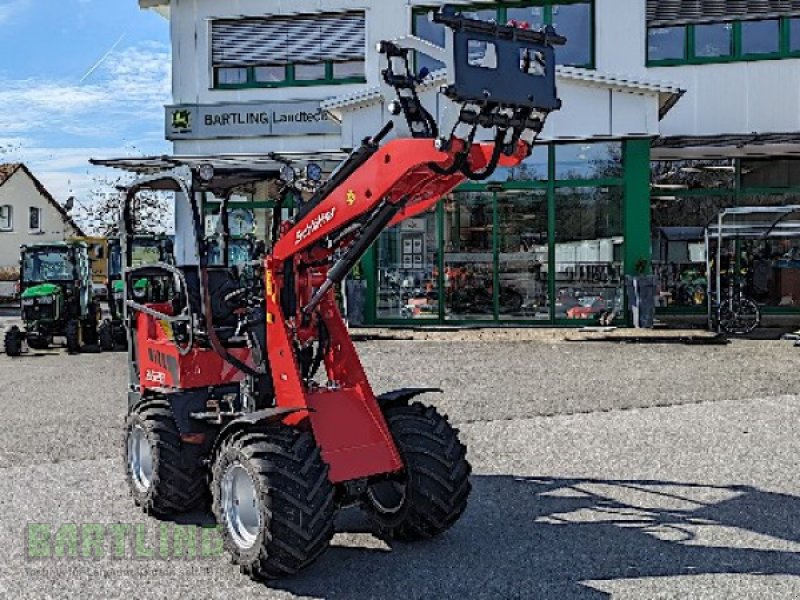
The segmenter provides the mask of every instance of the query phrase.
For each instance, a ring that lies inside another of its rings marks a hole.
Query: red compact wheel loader
[[[384,88],[398,96],[388,107],[403,131],[387,142],[394,120],[352,152],[303,203],[295,188],[296,160],[275,153],[256,160],[230,156],[107,160],[94,163],[136,171],[141,179],[124,191],[122,245],[125,258],[125,321],[128,337],[130,377],[124,451],[128,483],[135,502],[148,513],[163,517],[212,504],[227,551],[244,572],[259,580],[288,576],[309,565],[325,551],[334,532],[334,514],[341,506],[360,505],[385,539],[413,541],[431,538],[450,528],[464,512],[470,491],[470,466],[457,432],[437,410],[413,400],[421,393],[440,390],[407,388],[375,396],[336,304],[335,288],[385,229],[422,213],[464,181],[488,178],[498,167],[513,167],[528,157],[549,113],[561,107],[556,94],[554,46],[566,42],[550,28],[540,31],[472,20],[446,8],[431,17],[447,29],[447,45],[436,58],[446,63],[449,78],[440,93],[451,108],[451,126],[445,134],[416,91],[424,77],[411,72],[411,52],[432,50],[415,39],[381,43]],[[227,264],[229,202],[244,189],[256,190],[267,180],[282,190],[273,212],[272,235],[244,271]],[[176,198],[176,263],[131,267],[130,247],[136,234],[131,216],[140,191],[172,191]],[[220,203],[215,246],[223,264],[210,264],[204,216],[212,197]],[[141,302],[129,291],[144,278],[156,279],[163,293],[154,302]],[[294,195],[296,212],[289,218],[285,209]]]

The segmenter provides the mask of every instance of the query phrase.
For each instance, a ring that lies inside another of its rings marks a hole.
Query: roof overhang
[[[168,20],[170,17],[170,0],[139,0],[139,5],[141,9],[146,10],[150,9],[153,10]]]
[[[582,68],[558,66],[557,71],[557,79],[562,82],[577,82],[592,86],[633,93],[658,95],[659,105],[659,118],[663,118],[686,91],[675,84],[652,80],[639,77],[615,75]],[[322,109],[336,113],[364,108],[385,101],[378,86],[360,90],[354,93],[332,98],[322,103]],[[442,70],[433,73],[421,87],[420,92],[437,88],[446,83],[446,72]]]
[[[788,132],[782,133],[713,135],[703,136],[672,136],[659,138],[653,142],[652,156],[653,160],[676,160],[750,157],[800,155],[800,133]]]

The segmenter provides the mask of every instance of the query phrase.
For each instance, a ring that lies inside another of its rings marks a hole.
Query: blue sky
[[[93,191],[103,186],[104,171],[90,168],[87,161],[91,157],[108,157],[169,152],[170,146],[163,140],[163,105],[170,102],[170,58],[168,22],[154,12],[139,10],[137,0],[0,0],[0,162],[24,161],[61,203],[72,193],[80,201],[89,203]]]

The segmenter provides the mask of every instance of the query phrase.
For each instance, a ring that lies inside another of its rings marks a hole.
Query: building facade
[[[0,164],[0,270],[15,269],[19,267],[21,245],[43,242],[61,241],[84,234],[51,195],[24,164]]]
[[[419,323],[576,324],[624,315],[623,277],[654,270],[660,282],[659,301],[666,311],[699,309],[691,285],[702,285],[696,233],[719,208],[736,203],[791,202],[798,183],[793,154],[800,156],[800,52],[800,6],[783,0],[678,3],[649,0],[533,0],[462,5],[477,18],[505,22],[512,19],[538,26],[551,24],[569,40],[558,52],[558,85],[564,108],[549,119],[540,145],[524,166],[499,172],[487,183],[465,185],[426,215],[387,232],[366,257],[359,271],[367,286],[365,321],[370,324]],[[157,9],[170,19],[173,48],[173,105],[166,108],[166,133],[178,154],[262,154],[266,152],[334,153],[354,147],[388,119],[375,46],[381,40],[413,35],[440,46],[444,35],[425,15],[442,2],[410,0],[240,0],[233,4],[209,0],[139,0],[143,7]],[[432,71],[421,97],[430,110],[442,114],[449,106],[438,93],[438,63],[419,55],[415,66]],[[251,198],[253,211],[269,211],[270,197]]]

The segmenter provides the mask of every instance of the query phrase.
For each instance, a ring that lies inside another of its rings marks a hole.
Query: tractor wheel
[[[114,337],[113,326],[110,320],[106,319],[102,323],[98,329],[98,336],[100,348],[104,351],[114,351],[116,347],[116,343]]]
[[[315,561],[328,547],[334,532],[334,488],[328,478],[328,467],[322,460],[320,450],[311,434],[282,424],[277,424],[254,430],[245,430],[225,441],[218,454],[213,469],[213,511],[221,528],[224,545],[242,571],[257,580],[274,579],[291,575]]]
[[[18,326],[11,326],[6,331],[4,337],[4,345],[6,354],[10,357],[19,357],[22,353],[24,336]]]
[[[459,440],[457,431],[434,408],[415,403],[411,405],[392,405],[384,411],[388,425],[405,465],[404,472],[372,481],[362,497],[361,506],[376,527],[378,536],[390,540],[413,541],[431,538],[444,532],[457,521],[465,509],[471,489],[469,478],[471,467],[466,458],[466,448]]]
[[[79,320],[74,319],[67,322],[64,335],[66,342],[66,347],[69,354],[76,354],[80,352],[82,346],[81,333],[81,326]]]
[[[89,307],[87,318],[82,321],[82,339],[87,345],[96,346],[98,343],[98,324],[100,321],[100,308],[92,303]]]
[[[181,451],[182,442],[168,402],[159,399],[143,402],[126,418],[124,448],[127,480],[135,503],[147,513],[159,516],[167,516],[192,510],[200,506],[206,496],[206,479],[200,464],[193,465],[183,461]]]

